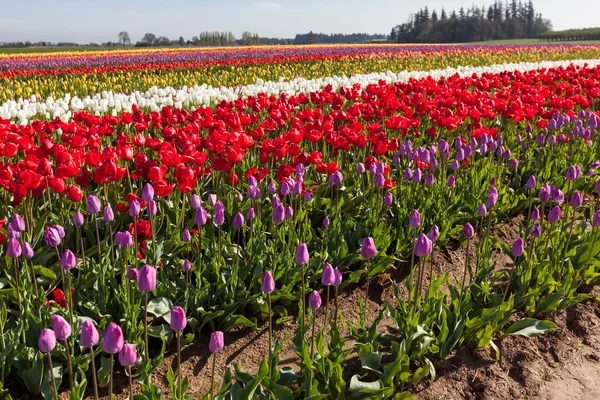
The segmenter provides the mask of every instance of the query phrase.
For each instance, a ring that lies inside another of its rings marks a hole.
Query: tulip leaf
[[[365,390],[365,389],[370,390],[381,390],[383,387],[383,381],[379,380],[371,382],[364,382],[359,379],[361,375],[353,375],[351,379],[349,387],[349,391],[353,392],[357,392]]]
[[[170,323],[170,314],[172,307],[173,309],[173,304],[171,300],[167,298],[163,297],[158,297],[149,301],[147,311],[158,318],[163,318],[168,323]]]
[[[221,329],[224,333],[230,330],[235,327],[241,326],[248,327],[253,329],[257,329],[255,320],[250,320],[245,317],[241,315],[231,315],[222,323]]]
[[[550,321],[546,320],[539,320],[532,318],[523,318],[512,325],[505,331],[504,336],[511,335],[519,335],[531,338],[541,335],[549,331],[549,330],[556,329],[557,325]]]
[[[21,376],[28,390],[33,394],[40,394],[44,370],[44,359],[42,353],[36,352],[32,361],[31,367],[23,372]]]

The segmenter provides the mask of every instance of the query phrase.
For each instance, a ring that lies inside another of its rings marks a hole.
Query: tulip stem
[[[94,396],[95,400],[98,400],[98,389],[96,373],[95,360],[93,346],[90,346],[90,363],[92,376],[94,391]]]
[[[325,335],[327,332],[327,325],[329,324],[330,320],[328,312],[329,303],[330,291],[330,287],[328,284],[326,293],[325,312],[324,324],[325,330]]]
[[[268,302],[269,316],[269,333],[268,331],[269,337],[269,354],[271,353],[272,349],[272,308],[271,297],[270,293],[267,293]]]
[[[182,388],[181,369],[181,344],[180,342],[181,332],[177,332],[177,355],[178,381],[179,395],[182,400],[183,398]]]
[[[97,241],[98,257],[98,261],[100,265],[101,262],[101,246],[99,234],[98,222],[98,218],[96,218],[95,221],[95,226]]]
[[[111,269],[111,277],[114,278],[114,270],[116,265],[115,260],[114,247],[114,243],[112,227],[111,223],[109,221],[108,225],[109,229],[110,247],[112,264]]]
[[[145,348],[146,356],[147,360],[150,360],[149,351],[148,339],[147,326],[147,321],[148,315],[147,311],[148,301],[148,292],[145,292],[145,297],[144,318],[144,334]]]
[[[109,367],[109,380],[110,378],[109,385],[109,400],[112,400],[113,396],[113,366],[114,356],[111,352],[110,356]]]
[[[365,291],[365,315],[367,314],[368,310],[369,287],[370,283],[370,275],[371,263],[369,259],[367,262],[367,275],[366,277],[367,279]]]
[[[133,398],[133,390],[132,375],[131,366],[128,366],[127,368],[128,370],[129,382],[130,400],[134,399]]]
[[[137,222],[137,216],[134,216],[134,236],[133,240],[135,245],[135,250],[133,267],[136,268],[137,268],[138,256],[138,241]]]
[[[53,371],[53,366],[51,358],[51,354],[49,351],[47,354],[48,357],[49,367],[50,376],[54,393],[55,397],[56,400],[60,399],[60,397],[58,395],[58,391],[57,389]]]
[[[334,298],[334,323],[336,326],[337,328],[338,310],[338,288],[336,285],[335,289]]]
[[[66,339],[65,338],[64,343],[64,344],[66,352],[67,362],[68,362],[69,376],[70,389],[72,390],[73,388],[73,374],[71,358],[69,348],[68,340]]]
[[[83,239],[83,237],[81,233],[81,227],[79,226],[77,226],[77,231],[81,248],[82,258],[83,264],[83,268],[85,271],[85,249]]]
[[[595,231],[594,236],[591,247],[590,248],[590,252],[587,259],[583,269],[584,271],[586,270],[592,255],[596,242],[598,236],[599,228],[596,228]]]
[[[219,354],[215,352],[214,354],[213,352],[213,359],[211,377],[211,384],[210,388],[211,392],[211,397],[210,395],[211,400],[214,400],[214,385],[215,369],[217,354]]]
[[[467,238],[466,256],[464,272],[463,273],[462,283],[461,288],[461,295],[460,297],[459,308],[462,301],[464,295],[466,282],[466,277],[469,264],[469,260],[470,256],[469,252],[470,242],[470,238]]]

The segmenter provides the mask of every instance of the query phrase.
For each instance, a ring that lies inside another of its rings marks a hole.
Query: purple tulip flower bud
[[[122,330],[118,325],[111,321],[104,331],[104,336],[102,346],[104,351],[109,354],[115,354],[119,353],[122,349],[124,345],[124,338]]]
[[[439,238],[439,229],[437,225],[433,225],[431,228],[429,233],[428,234],[428,238],[432,241],[430,242],[435,243]]]
[[[280,204],[274,209],[273,214],[273,218],[272,218],[274,223],[280,223],[284,221],[285,217],[285,207]]]
[[[412,176],[411,180],[415,183],[419,183],[422,179],[422,172],[420,168],[416,168]]]
[[[338,287],[341,285],[343,278],[343,276],[341,272],[336,267],[334,270],[334,275],[335,277],[333,285],[334,287]]]
[[[217,210],[214,215],[214,221],[215,225],[219,226],[223,224],[224,222],[225,217],[224,216],[224,211],[222,210]]]
[[[65,340],[71,336],[72,330],[70,324],[60,315],[56,314],[52,315],[51,324],[52,328],[55,333],[57,340]]]
[[[34,254],[34,252],[31,246],[28,242],[23,242],[22,247],[21,245],[23,257],[26,259],[29,259],[33,258]]]
[[[96,345],[99,341],[99,334],[94,324],[91,320],[87,319],[83,321],[82,326],[80,337],[80,345],[83,347],[91,347]]]
[[[76,264],[77,260],[75,256],[72,252],[71,250],[67,249],[62,254],[60,258],[60,265],[63,270],[70,270],[74,268]]]
[[[531,175],[528,180],[526,185],[527,189],[532,190],[536,188],[537,184],[536,179],[534,175]]]
[[[576,208],[580,206],[583,202],[583,196],[580,192],[576,191],[577,192],[574,192],[570,200],[571,207],[572,206]]]
[[[216,331],[211,334],[209,344],[209,350],[213,353],[217,353],[222,351],[224,347],[224,337],[223,332],[219,331]]]
[[[359,162],[357,165],[356,171],[357,173],[363,175],[365,171],[365,167],[363,163]]]
[[[22,248],[17,239],[12,238],[8,240],[7,245],[7,254],[10,258],[15,259],[21,256],[22,252]]]
[[[389,192],[385,195],[384,200],[384,205],[389,207],[390,206],[393,204],[393,196],[391,192]]]
[[[49,227],[45,229],[44,237],[44,241],[48,247],[56,247],[60,245],[61,241],[61,239],[58,230],[54,227]]]
[[[127,279],[131,281],[137,281],[139,276],[139,271],[135,268],[129,268],[127,272]]]
[[[216,194],[209,194],[207,203],[210,207],[214,207],[215,206],[217,202],[217,198]]]
[[[450,175],[447,181],[447,186],[451,188],[454,188],[456,183],[454,175]]]
[[[151,292],[156,288],[156,269],[150,265],[146,265],[139,271],[138,282],[138,289],[141,291],[146,293]]]
[[[425,184],[428,187],[434,186],[433,185],[435,181],[435,178],[433,174],[430,174],[426,177]]]
[[[129,215],[133,217],[137,217],[139,215],[141,207],[140,204],[137,199],[133,199],[130,204],[129,209]]]
[[[383,187],[385,183],[385,178],[382,173],[381,175],[379,173],[375,175],[375,186],[378,187]]]
[[[598,227],[600,226],[600,210],[597,210],[593,217],[593,226]]]
[[[254,208],[250,208],[247,213],[246,218],[250,221],[254,220],[255,218],[255,212]]]
[[[157,208],[155,200],[150,200],[148,203],[147,208],[148,216],[150,217],[154,217],[157,213]]]
[[[303,243],[301,243],[297,246],[295,258],[295,262],[300,265],[304,265],[308,264],[309,260],[309,255],[307,245]]]
[[[272,275],[270,271],[265,271],[263,275],[262,281],[261,284],[261,291],[265,293],[271,293],[273,292],[275,287],[275,283]]]
[[[480,203],[478,206],[478,215],[483,217],[484,216],[487,214],[487,209],[485,205],[486,204]]]
[[[293,217],[294,213],[294,212],[293,208],[288,206],[288,207],[285,208],[285,217],[288,218],[288,219]]]
[[[421,219],[420,212],[417,210],[413,210],[413,212],[411,212],[409,219],[409,226],[413,228],[416,228],[420,226],[421,224]]]
[[[539,223],[535,223],[532,228],[530,232],[530,234],[533,238],[537,238],[541,236],[541,226]]]
[[[92,195],[88,195],[86,203],[86,205],[88,213],[93,214],[100,212],[101,204],[100,205],[100,201],[97,196]]]
[[[322,222],[322,226],[325,228],[327,228],[329,226],[330,222],[330,220],[328,216],[325,216]]]
[[[192,266],[190,261],[187,259],[185,259],[182,267],[184,272],[190,271]]]
[[[472,225],[468,222],[464,225],[463,230],[463,235],[469,239],[472,239],[474,235],[474,229]]]
[[[540,213],[539,209],[535,208],[536,209],[533,209],[531,213],[530,218],[533,221],[537,221],[539,219],[540,215]]]
[[[309,301],[308,304],[311,309],[315,310],[320,308],[322,303],[320,294],[316,291],[314,290],[310,293],[309,297]]]
[[[521,238],[517,238],[519,239],[516,239],[511,248],[511,253],[515,258],[518,257],[522,256],[524,252],[524,240]]]
[[[241,229],[244,225],[244,217],[240,212],[236,213],[233,220],[233,224],[236,229]]]
[[[566,179],[569,181],[571,181],[575,180],[579,178],[581,172],[580,168],[576,168],[579,166],[570,166],[567,171],[566,175]]]
[[[179,306],[174,306],[171,312],[170,324],[170,328],[174,331],[179,332],[184,330],[187,325],[187,321],[185,313],[183,309]]]
[[[200,197],[196,194],[193,194],[191,197],[191,208],[195,210],[198,210],[201,206],[201,201]]]
[[[200,227],[204,226],[207,223],[208,217],[206,209],[200,206],[196,211],[194,219],[196,224]]]
[[[274,194],[276,190],[276,188],[274,184],[275,183],[269,183],[267,187],[267,191],[271,194]]]
[[[124,344],[118,355],[118,359],[120,364],[124,367],[129,367],[135,364],[137,357],[137,352],[134,345],[128,344]]]
[[[107,222],[111,222],[114,221],[114,213],[112,207],[109,205],[108,205],[104,208],[103,213],[104,220]]]
[[[38,346],[39,350],[43,353],[49,353],[53,351],[56,346],[56,337],[54,331],[46,328],[42,330],[38,342]]]
[[[25,230],[25,222],[23,218],[18,214],[14,214],[11,219],[10,225],[14,231],[19,232],[21,232]]]
[[[333,267],[328,263],[327,262],[323,268],[322,279],[322,284],[325,286],[332,286],[335,282],[335,275]]]
[[[420,234],[414,246],[414,254],[419,257],[425,257],[431,254],[433,250],[433,244],[431,240],[424,234]]]
[[[411,180],[413,175],[413,173],[411,169],[410,168],[406,168],[403,175],[404,179],[409,180]]]
[[[142,193],[142,199],[147,202],[153,200],[155,192],[153,187],[150,183],[146,183],[143,188]]]
[[[368,237],[363,240],[363,241],[361,249],[361,255],[366,259],[370,259],[374,257],[377,253],[377,249],[376,248],[375,243],[372,237]]]
[[[561,214],[561,208],[558,206],[556,206],[552,208],[548,215],[548,220],[552,223],[554,223],[560,220]]]

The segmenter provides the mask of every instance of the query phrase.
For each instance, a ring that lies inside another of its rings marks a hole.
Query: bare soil
[[[459,347],[448,359],[434,361],[438,378],[414,390],[415,398],[427,400],[482,399],[534,399],[551,400],[574,399],[600,399],[600,287],[593,291],[594,297],[566,310],[547,314],[543,317],[557,324],[558,329],[534,339],[515,336],[493,338],[501,353],[500,361],[496,361],[489,347],[478,351]],[[243,329],[225,333],[225,350],[217,356],[215,382],[219,387],[224,371],[235,363],[245,372],[254,373],[267,352],[267,330],[265,324],[257,331]],[[188,395],[197,398],[209,392],[211,381],[212,356],[208,349],[208,333],[182,348],[182,374],[189,379]],[[444,249],[434,252],[434,271],[447,272],[453,281],[461,280],[464,269],[467,248],[451,241]],[[395,302],[389,279],[375,278],[370,287],[368,324],[372,322],[384,302]],[[338,297],[339,309],[344,319],[356,324],[359,317],[358,300],[364,296],[364,285],[347,287]],[[154,382],[162,389],[164,399],[171,395],[165,376],[169,365],[176,371],[175,343],[154,374]],[[511,243],[519,236],[517,219],[508,224],[497,225],[495,234],[502,242]],[[126,399],[129,393],[128,380],[123,371],[116,370],[115,393],[119,399]],[[286,346],[282,352],[280,366],[295,367],[296,355]],[[492,257],[497,269],[510,268],[512,261],[509,256],[498,253]],[[407,265],[397,265],[390,275],[390,279],[399,282],[407,275]],[[275,328],[276,335],[280,338],[296,332],[296,323]],[[360,371],[360,361],[356,358],[350,358],[346,367],[349,376]],[[382,320],[380,331],[386,331],[394,326],[391,320]],[[475,257],[475,249],[473,241],[470,246],[470,257]],[[108,391],[101,389],[101,395],[108,399]],[[429,284],[429,265],[424,276]],[[139,393],[139,387],[134,382],[134,393]],[[348,335],[348,330],[344,327],[341,335]],[[320,314],[319,323],[323,324],[323,314]],[[353,343],[349,341],[346,346],[351,347]]]

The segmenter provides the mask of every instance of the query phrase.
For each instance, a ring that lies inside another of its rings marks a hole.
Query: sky
[[[125,29],[133,42],[138,41],[148,32],[174,39],[182,36],[187,40],[203,31],[231,31],[239,39],[243,31],[257,32],[263,37],[293,38],[296,33],[316,32],[323,33],[389,33],[392,27],[406,21],[409,15],[427,5],[430,10],[435,9],[457,10],[462,6],[466,8],[474,3],[480,6],[492,4],[494,0],[304,0],[300,1],[284,0],[110,0],[0,0],[0,42],[27,41],[75,42],[80,43],[116,41],[118,33]],[[600,26],[600,0],[534,0],[534,8],[552,21],[555,30]]]

